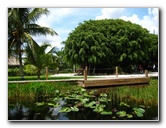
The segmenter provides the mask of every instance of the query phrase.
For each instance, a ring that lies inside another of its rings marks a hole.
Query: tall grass
[[[20,101],[27,101],[25,100],[31,101],[35,101],[44,100],[48,98],[56,96],[55,95],[55,91],[58,90],[63,91],[78,87],[79,86],[71,85],[70,83],[60,82],[51,82],[49,83],[35,82],[33,83],[9,83],[8,86],[8,100],[11,101],[15,100]]]
[[[133,100],[137,102],[137,103],[141,103],[151,105],[158,105],[159,92],[158,79],[154,78],[150,78],[152,79],[150,80],[149,84],[142,85],[126,86],[120,87],[117,89],[116,89],[118,93],[119,97],[120,95],[120,100],[128,100],[130,103],[130,100]]]
[[[55,91],[57,90],[62,92],[64,91],[71,90],[75,88],[79,88],[81,87],[74,85],[69,84],[71,83],[61,82],[48,82],[50,83],[43,82],[45,83],[39,82],[30,83],[9,83],[8,86],[8,100],[13,101],[11,100],[24,101],[28,100],[31,101],[37,101],[41,100],[42,101],[48,98],[56,97],[55,96]],[[139,85],[123,86],[112,88],[111,86],[107,91],[112,99],[112,101],[126,101],[128,102],[133,101],[144,104],[152,105],[152,104],[157,106],[158,105],[159,91],[158,83],[158,79],[151,78],[150,83],[145,85]]]

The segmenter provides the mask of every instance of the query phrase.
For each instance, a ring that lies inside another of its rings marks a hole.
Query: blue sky
[[[93,20],[106,19],[104,18],[111,19],[115,19],[119,18],[128,21],[128,20],[132,22],[140,25],[143,27],[148,29],[150,33],[153,33],[158,34],[159,30],[158,31],[159,25],[159,9],[157,8],[48,8],[50,12],[51,13],[47,16],[42,16],[37,22],[39,25],[49,27],[55,30],[58,34],[58,36],[46,36],[48,37],[42,36],[33,38],[40,44],[43,42],[47,42],[51,44],[53,46],[55,46],[60,49],[64,46],[60,43],[66,40],[68,36],[69,33],[76,28],[79,24],[79,23],[83,23],[83,21],[92,19]]]

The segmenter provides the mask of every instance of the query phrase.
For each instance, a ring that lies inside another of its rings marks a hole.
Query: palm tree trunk
[[[20,44],[19,51],[19,70],[21,78],[22,81],[24,78],[23,70],[22,59],[21,46]]]
[[[48,66],[46,66],[46,80],[48,80]]]

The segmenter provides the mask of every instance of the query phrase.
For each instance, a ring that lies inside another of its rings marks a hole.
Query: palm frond
[[[43,43],[40,47],[41,50],[44,54],[46,50],[48,47],[51,47],[51,44],[44,42],[46,43]]]
[[[36,8],[32,10],[28,17],[29,21],[32,23],[33,23],[39,19],[43,14],[48,15],[49,14],[49,10],[46,8]]]
[[[52,49],[47,52],[47,54],[50,54],[57,53],[57,51],[58,51],[56,47],[53,47]]]
[[[38,36],[43,35],[50,35],[55,36],[53,35],[58,35],[53,29],[46,27],[42,27],[38,25],[32,24],[34,25],[29,26],[31,25],[27,26],[30,28],[25,30],[32,35],[37,36],[35,35],[40,35]]]
[[[37,58],[36,51],[37,48],[38,50],[40,46],[35,42],[35,39],[34,41],[30,34],[26,33],[24,33],[23,38],[24,36],[23,40],[24,38],[24,42],[28,42],[28,44],[33,54],[34,58]]]

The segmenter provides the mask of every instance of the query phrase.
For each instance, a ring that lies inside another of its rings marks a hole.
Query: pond
[[[59,90],[55,90],[56,96],[45,100],[40,100],[33,102],[28,100],[19,102],[17,101],[8,101],[8,120],[77,120],[113,120],[111,121],[118,120],[141,120],[139,121],[145,120],[149,121],[150,120],[155,121],[159,121],[158,108],[158,104],[157,100],[153,101],[153,96],[147,93],[151,92],[145,89],[150,85],[139,85],[132,87],[133,86],[119,87],[99,88],[95,89],[93,88],[89,89],[77,88],[69,91],[61,92]],[[145,90],[147,95],[146,97],[140,93]],[[146,100],[151,99],[152,100]]]

